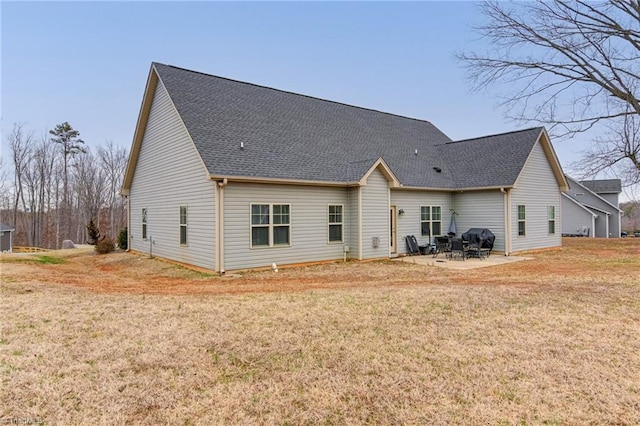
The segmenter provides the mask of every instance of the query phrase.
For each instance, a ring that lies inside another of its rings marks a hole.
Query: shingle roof
[[[619,179],[604,179],[602,180],[590,180],[580,181],[581,184],[588,188],[592,191],[598,194],[611,193],[622,193],[621,180]]]
[[[458,188],[471,188],[487,186],[509,186],[514,184],[541,133],[544,129],[539,127],[524,130],[452,142],[440,147],[440,155],[447,163],[451,170],[456,170],[454,179]]]
[[[0,232],[12,231],[15,229],[3,223],[0,223]]]
[[[541,128],[454,142],[429,122],[246,83],[161,64],[154,62],[153,66],[179,113],[210,174],[218,176],[235,176],[337,182],[355,182],[379,157],[383,158],[403,186],[449,189],[514,185],[528,155],[541,132]]]

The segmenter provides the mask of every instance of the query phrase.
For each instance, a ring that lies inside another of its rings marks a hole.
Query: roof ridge
[[[538,127],[533,127],[525,129],[518,130],[486,135],[477,137],[452,141],[445,143],[445,145],[464,142],[467,142],[475,140],[489,138],[499,136],[503,136],[513,134],[530,131],[539,129],[541,130],[545,128],[541,126],[536,126]]]
[[[209,77],[212,77],[228,81],[252,86],[272,90],[278,92],[294,95],[307,98],[349,107],[388,115],[429,124],[437,128],[440,132],[444,134],[441,130],[428,120],[421,119],[413,117],[409,117],[392,113],[345,103],[304,94],[253,83],[220,76],[171,65],[156,62],[152,62],[152,65],[160,65],[172,68],[177,70],[189,72]]]

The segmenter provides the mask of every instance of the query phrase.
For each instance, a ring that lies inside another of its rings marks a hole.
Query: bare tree
[[[596,137],[590,148],[584,152],[581,160],[570,164],[574,170],[580,170],[583,177],[595,176],[601,173],[618,177],[624,182],[630,185],[640,183],[640,176],[636,164],[640,164],[640,116],[627,116],[620,120],[612,120],[612,123],[604,124],[608,131],[603,135]],[[632,161],[623,161],[628,158]]]
[[[123,180],[128,156],[127,149],[115,146],[113,141],[108,141],[105,147],[98,147],[98,154],[107,182],[107,186],[106,202],[109,210],[109,235],[115,238],[119,230],[123,227],[124,207],[124,201],[122,197],[119,193]]]
[[[519,122],[534,122],[548,125],[554,135],[567,137],[596,128],[603,130],[617,129],[605,140],[596,141],[595,151],[586,153],[585,158],[591,158],[590,171],[597,171],[623,163],[625,183],[640,182],[640,140],[635,129],[640,107],[640,3],[636,0],[607,0],[599,2],[554,0],[516,3],[510,2],[486,2],[480,7],[488,22],[476,28],[491,45],[486,53],[463,53],[457,56],[466,63],[470,76],[476,88],[498,87],[506,90],[499,95],[509,117]],[[604,123],[609,129],[600,128]]]
[[[8,183],[7,181],[9,177],[9,173],[7,167],[6,168],[6,163],[2,157],[0,157],[0,194],[6,194],[6,190],[8,189]]]
[[[100,222],[99,217],[101,209],[105,205],[106,185],[105,172],[100,168],[100,164],[91,151],[88,149],[81,154],[77,156],[72,167],[73,173],[74,190],[76,203],[75,209],[76,215],[76,241],[86,241],[87,237],[87,231],[86,226],[92,219],[99,227]]]
[[[24,197],[23,184],[26,169],[32,154],[33,142],[32,134],[26,133],[23,124],[14,124],[12,131],[8,137],[10,149],[12,156],[14,171],[14,179],[15,197],[13,205],[13,227],[16,229],[18,217],[18,208],[21,203],[24,211],[27,212],[28,210]]]
[[[26,169],[26,180],[30,203],[32,207],[30,214],[31,218],[31,238],[33,245],[41,247],[50,247],[52,242],[45,238],[52,210],[52,192],[58,189],[53,180],[55,167],[58,165],[58,157],[56,153],[55,147],[50,144],[47,135],[43,134],[39,141],[34,147],[33,154],[29,165]]]

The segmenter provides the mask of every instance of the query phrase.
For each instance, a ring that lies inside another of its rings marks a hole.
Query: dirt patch
[[[38,262],[38,255],[8,254],[2,256],[2,279],[23,283],[45,283],[73,287],[99,293],[164,294],[235,294],[304,291],[318,289],[443,284],[450,283],[474,285],[549,286],[551,281],[566,284],[578,284],[583,281],[604,280],[613,283],[640,276],[640,239],[606,239],[565,238],[561,249],[522,253],[532,260],[469,271],[445,270],[431,266],[389,261],[336,263],[294,268],[282,268],[277,274],[270,271],[249,271],[224,277],[195,271],[144,256],[121,252],[99,256],[89,248],[51,252],[47,256],[62,259],[60,264]]]

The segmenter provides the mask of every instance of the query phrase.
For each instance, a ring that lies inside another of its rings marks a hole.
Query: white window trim
[[[184,204],[179,206],[179,244],[182,246],[188,246],[188,240],[189,242],[188,233],[188,205]],[[181,221],[182,217],[181,211],[184,206],[185,210],[185,222],[183,225]],[[185,241],[184,244],[181,240],[182,228],[184,227],[185,229]]]
[[[524,204],[517,204],[516,207],[516,212],[517,228],[518,238],[525,238],[527,235],[527,212],[526,205]],[[524,207],[524,219],[520,219],[519,216],[519,209],[520,205]],[[521,222],[525,223],[524,224],[524,233],[522,236],[520,233],[520,228],[519,223]]]
[[[431,238],[444,235],[443,233],[442,209],[443,210],[441,205],[421,205],[420,208],[419,215],[420,223],[420,227],[419,232],[421,237],[427,237],[424,235],[422,235],[422,224],[428,221],[429,225],[429,233],[430,233],[429,237]],[[436,207],[440,209],[440,220],[433,220],[433,208]],[[422,220],[422,208],[429,208],[429,220]],[[433,232],[433,222],[440,222],[440,234],[434,234]]]
[[[275,248],[292,247],[292,209],[290,203],[285,203],[255,202],[251,202],[249,209],[249,218],[248,222],[249,226],[249,235],[250,249],[262,249]],[[289,244],[274,244],[274,227],[284,226],[280,224],[274,225],[273,220],[273,206],[275,205],[281,206],[285,205],[289,207],[289,223],[285,225],[289,227]],[[252,213],[254,205],[269,205],[269,225],[252,225]],[[253,227],[264,227],[268,228],[268,245],[253,245],[252,231]]]
[[[327,207],[327,244],[344,244],[344,220],[345,210],[343,204],[328,204]],[[329,220],[330,216],[330,207],[337,206],[341,207],[341,216],[342,222],[332,222]],[[330,227],[333,225],[341,225],[341,240],[331,241],[330,238]]]
[[[141,235],[144,242],[148,239],[148,209],[146,208],[142,208],[141,211]]]
[[[548,205],[547,208],[547,229],[548,235],[556,235],[557,231],[556,206],[554,205]],[[549,226],[551,222],[554,222],[554,232],[552,233],[549,232]],[[549,218],[549,211],[552,206],[554,215],[553,218]]]

